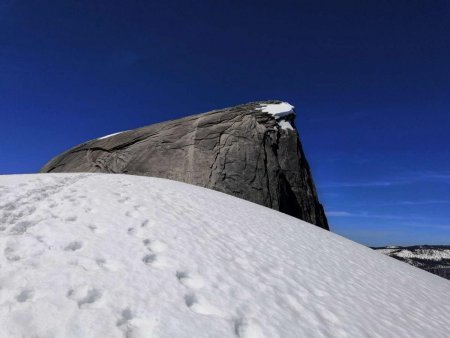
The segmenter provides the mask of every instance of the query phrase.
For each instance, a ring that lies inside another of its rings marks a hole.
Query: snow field
[[[7,337],[279,337],[447,337],[450,321],[450,285],[448,281],[395,260],[329,232],[276,211],[218,192],[164,179],[110,174],[41,174],[0,176],[0,337]]]

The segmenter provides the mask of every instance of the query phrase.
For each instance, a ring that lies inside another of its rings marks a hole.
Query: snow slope
[[[448,337],[450,322],[450,283],[446,280],[402,263],[322,229],[270,209],[214,191],[164,179],[110,174],[41,174],[32,175],[0,176],[0,337],[7,337],[352,337]]]

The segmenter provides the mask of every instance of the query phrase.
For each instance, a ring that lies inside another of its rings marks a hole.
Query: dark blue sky
[[[298,115],[297,126],[333,231],[365,244],[374,245],[397,244],[450,244],[450,4],[447,0],[339,1],[143,1],[38,1],[0,0],[0,174],[35,172],[51,157],[83,141],[107,134],[214,109],[257,100],[280,99],[295,105]]]

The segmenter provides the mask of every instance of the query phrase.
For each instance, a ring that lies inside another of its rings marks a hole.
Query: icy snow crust
[[[446,280],[415,268],[290,216],[219,192],[164,179],[110,174],[42,174],[32,175],[0,176],[0,337],[329,337],[448,337],[450,322],[450,283]]]

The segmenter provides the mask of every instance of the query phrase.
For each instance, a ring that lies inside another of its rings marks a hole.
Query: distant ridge
[[[450,280],[450,245],[420,245],[414,246],[402,247],[398,246],[376,247],[372,248],[396,259],[429,272]]]

